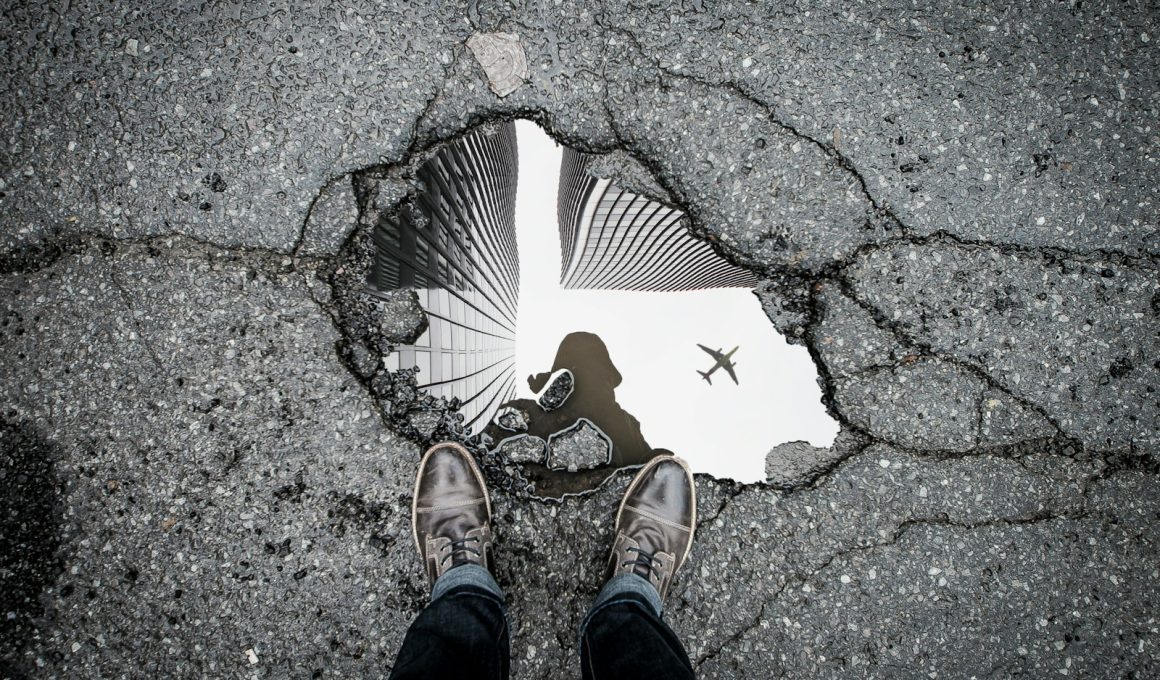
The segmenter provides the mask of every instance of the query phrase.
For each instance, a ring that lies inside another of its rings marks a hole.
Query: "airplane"
[[[715,351],[699,343],[698,346],[714,358],[716,362],[707,372],[697,371],[704,379],[712,385],[710,377],[718,368],[724,368],[736,384],[739,384],[734,369],[736,363],[729,360],[740,346],[736,346],[727,354],[723,354],[720,348]]]

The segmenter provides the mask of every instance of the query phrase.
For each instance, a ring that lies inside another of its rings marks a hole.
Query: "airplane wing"
[[[700,344],[697,344],[700,348],[709,354],[716,360],[720,360],[723,356],[722,353]]]
[[[727,363],[723,367],[736,384],[739,384],[736,375],[734,371],[735,363]]]

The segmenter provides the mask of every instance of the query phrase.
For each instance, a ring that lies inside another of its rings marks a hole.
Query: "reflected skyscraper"
[[[591,156],[567,148],[563,150],[558,197],[558,222],[563,256],[561,282],[564,288],[651,291],[680,291],[726,287],[753,287],[757,279],[751,271],[733,265],[716,253],[707,242],[694,237],[688,232],[685,213],[675,208],[619,188],[609,180],[595,177],[588,172]]]
[[[414,287],[428,316],[429,328],[413,345],[397,347],[386,359],[391,370],[419,366],[418,386],[436,397],[460,398],[465,424],[479,426],[488,422],[498,406],[513,396],[519,271],[514,220],[518,170],[515,124],[510,122],[471,133],[444,146],[418,169],[419,191],[405,203],[395,218],[383,218],[375,229],[376,256],[368,281],[368,292]]]

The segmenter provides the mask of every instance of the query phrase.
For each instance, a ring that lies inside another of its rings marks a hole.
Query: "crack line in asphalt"
[[[900,325],[887,318],[886,314],[858,294],[851,279],[843,274],[836,281],[843,293],[869,313],[878,327],[889,332],[905,347],[919,350],[919,356],[934,358],[959,368],[972,374],[986,385],[1004,394],[1041,417],[1053,427],[1059,434],[1083,449],[1084,445],[1063,430],[1059,423],[1039,405],[1020,395],[1014,393],[982,367],[975,364],[935,350],[933,346],[902,329]]]
[[[607,121],[619,146],[644,165],[668,192],[680,196],[664,173],[646,157],[639,155],[627,141],[609,103],[608,53],[612,46],[611,34],[623,36],[647,60],[651,60],[659,76],[692,82],[706,88],[723,90],[762,108],[769,116],[770,122],[791,135],[815,145],[857,181],[866,200],[879,216],[897,225],[904,236],[860,245],[846,262],[834,264],[833,277],[849,297],[871,314],[875,324],[891,333],[904,346],[919,349],[926,356],[938,359],[974,375],[986,385],[1004,394],[1048,422],[1068,442],[1083,448],[1081,444],[1064,433],[1058,423],[1035,403],[1014,394],[980,366],[934,351],[931,346],[888,321],[880,310],[853,292],[853,285],[845,271],[850,263],[863,255],[899,242],[915,244],[944,243],[960,247],[994,248],[1004,252],[1028,253],[1043,257],[1048,254],[1074,259],[1078,257],[1102,257],[1119,260],[1126,267],[1151,264],[1143,259],[1115,251],[1098,251],[1094,254],[1083,254],[1047,246],[1039,248],[968,240],[945,231],[923,236],[912,235],[909,228],[871,194],[865,179],[850,160],[835,147],[802,133],[793,126],[776,119],[771,106],[733,81],[717,83],[662,67],[658,61],[648,56],[633,33],[604,23],[605,17],[598,17],[597,22],[609,31],[610,38],[602,44],[603,63],[600,74],[603,86],[602,104]],[[811,288],[808,298],[809,318],[804,322],[807,330],[805,343],[823,379],[825,400],[832,415],[848,428],[866,438],[868,443],[833,463],[808,481],[789,490],[815,487],[844,462],[860,453],[873,443],[890,443],[901,450],[918,451],[878,437],[844,417],[834,396],[837,381],[887,368],[896,369],[900,364],[868,367],[854,374],[838,377],[831,375],[817,348],[816,332],[820,323],[815,292]],[[363,169],[383,168],[389,173],[402,169],[422,155],[421,151],[449,141],[437,140],[424,144],[423,126],[445,95],[462,52],[462,47],[453,47],[451,62],[443,67],[443,79],[438,83],[411,127],[411,141],[399,161]],[[226,246],[182,234],[152,236],[146,239],[116,238],[117,242],[148,243],[177,237],[232,253],[261,255],[263,259],[283,256],[282,251],[244,246]],[[309,223],[317,204],[329,189],[353,173],[345,173],[329,178],[311,201],[289,255],[296,259],[304,243]],[[720,242],[703,229],[697,230],[690,220],[690,231],[707,242],[727,260],[763,275],[786,273],[777,268],[741,264],[722,250]],[[346,337],[332,304],[319,300],[308,284],[307,291],[313,302],[326,312],[340,336]],[[981,399],[977,405],[973,449],[979,448],[983,408]],[[343,358],[337,346],[336,353],[358,382],[370,392],[370,387]],[[790,273],[803,286],[826,280]],[[484,111],[479,115],[486,119],[498,116],[509,118],[514,114]],[[717,510],[718,515],[742,489],[735,489]],[[542,120],[546,114],[537,109],[524,113]],[[376,399],[372,399],[384,420],[387,416]],[[122,299],[127,301],[127,291],[117,283]],[[150,348],[154,361],[160,366],[159,356]]]
[[[909,518],[899,523],[888,539],[840,550],[832,554],[819,565],[804,574],[796,573],[792,576],[768,598],[762,602],[758,614],[746,625],[731,634],[717,646],[699,656],[693,664],[694,669],[699,669],[702,664],[719,656],[730,646],[738,642],[762,623],[767,606],[775,603],[791,587],[804,585],[831,566],[835,561],[857,553],[868,553],[880,548],[894,547],[914,527],[929,526],[948,527],[969,531],[973,531],[998,526],[1028,526],[1058,520],[1072,521],[1091,518],[1095,514],[1085,511],[1074,513],[1034,513],[1023,517],[995,518],[973,523],[967,523],[941,518]]]
[[[864,196],[881,216],[888,218],[906,237],[899,239],[920,245],[941,238],[952,240],[961,245],[973,245],[995,248],[1008,252],[1012,251],[1041,254],[1049,253],[1070,259],[1091,259],[1102,258],[1118,260],[1124,267],[1156,270],[1158,266],[1154,259],[1144,255],[1136,255],[1112,249],[1098,248],[1083,251],[1066,249],[1058,246],[1046,245],[1035,246],[1009,242],[993,242],[960,236],[944,229],[940,229],[925,235],[918,234],[895,214],[888,204],[880,203],[872,194],[865,179],[852,161],[835,147],[801,132],[794,126],[776,117],[774,107],[732,80],[714,82],[692,75],[673,71],[660,66],[659,61],[653,60],[658,71],[671,77],[692,82],[711,89],[724,89],[764,109],[770,117],[770,121],[790,134],[814,145],[832,158],[858,181]]]
[[[1125,267],[1155,270],[1158,264],[1145,255],[1135,255],[1111,249],[1101,248],[1084,251],[1077,251],[1049,245],[1036,246],[1014,243],[997,243],[963,237],[943,229],[924,235],[917,234],[895,214],[888,204],[881,203],[873,196],[865,179],[852,160],[835,147],[802,132],[793,125],[778,118],[773,106],[731,79],[716,82],[663,67],[658,59],[649,57],[636,36],[628,30],[614,26],[604,26],[608,30],[628,38],[640,55],[651,62],[658,73],[697,84],[709,89],[722,89],[760,107],[769,115],[770,122],[792,135],[817,147],[855,178],[860,185],[862,194],[880,216],[889,219],[905,237],[889,239],[883,242],[906,241],[916,244],[922,244],[944,238],[960,244],[996,248],[1008,252],[1013,251],[1040,254],[1048,253],[1071,259],[1088,259],[1103,258],[1117,260]],[[857,249],[847,260],[852,261],[858,253]],[[874,242],[862,246],[881,246]],[[649,168],[657,175],[656,168]]]
[[[157,352],[146,335],[137,317],[130,297],[127,291],[118,279],[117,270],[117,263],[112,262],[109,268],[109,275],[111,283],[118,293],[127,311],[130,322],[136,330],[136,334],[145,348],[147,353],[161,374],[171,377],[170,372],[162,363]],[[115,253],[109,256],[115,257]]]
[[[299,229],[298,234],[289,251],[292,256],[297,257],[304,244],[308,228],[317,204],[331,188],[337,185],[343,180],[351,181],[352,172],[346,172],[327,179],[309,202],[306,212]]]
[[[789,134],[813,145],[832,159],[856,180],[863,196],[880,216],[886,218],[896,225],[903,234],[908,235],[912,232],[893,212],[889,206],[876,200],[868,188],[868,183],[852,162],[836,148],[801,132],[793,126],[777,118],[772,106],[753,95],[732,81],[724,81],[717,83],[705,80],[689,74],[679,73],[657,65],[658,70],[671,77],[695,83],[709,89],[723,89],[765,110],[771,122]]]

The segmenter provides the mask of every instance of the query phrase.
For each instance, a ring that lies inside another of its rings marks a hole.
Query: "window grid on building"
[[[403,209],[397,221],[383,218],[374,231],[376,253],[366,288],[373,294],[401,288],[414,288],[428,317],[429,328],[413,345],[399,346],[386,360],[388,369],[419,367],[418,386],[433,397],[459,398],[465,424],[477,430],[488,422],[499,405],[515,395],[515,344],[519,275],[514,218],[516,187],[518,176],[515,124],[508,123],[489,130],[478,130],[444,147],[420,167],[417,176],[421,189],[412,200],[420,219]]]
[[[686,216],[679,210],[620,189],[607,180],[598,179],[587,172],[592,157],[565,147],[562,157],[557,210],[562,251],[561,284],[568,289],[631,290],[642,291],[677,291],[724,287],[753,287],[757,282],[754,274],[725,260],[706,242],[689,234]]]

